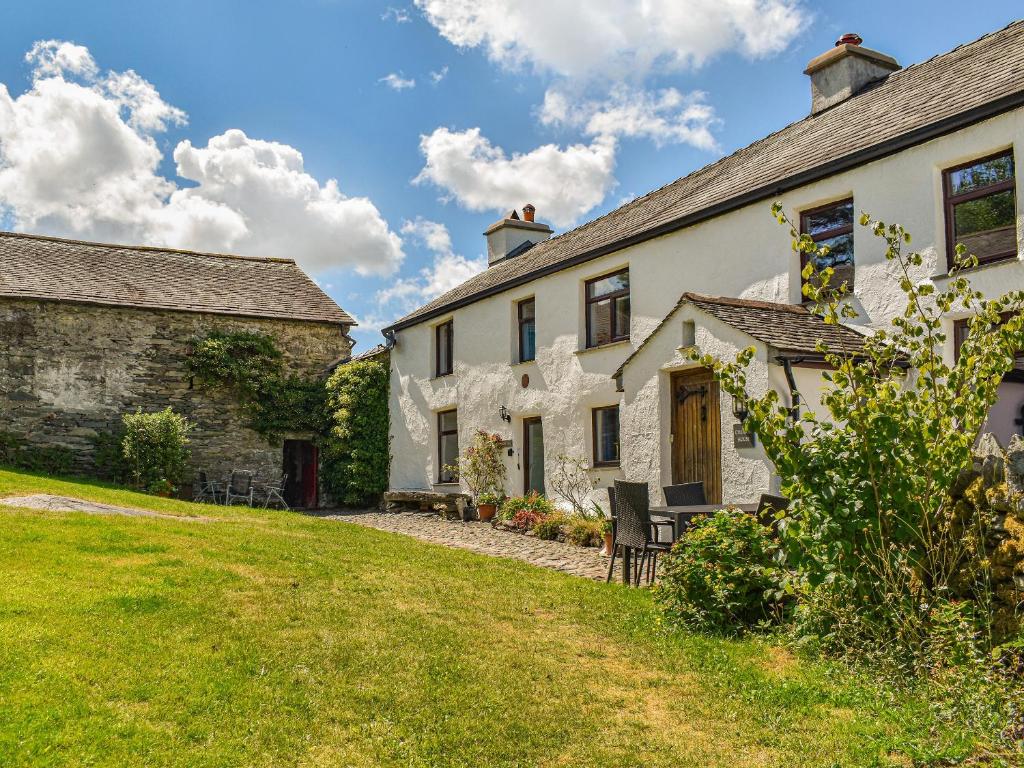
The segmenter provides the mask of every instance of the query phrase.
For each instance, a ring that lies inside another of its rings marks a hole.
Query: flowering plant
[[[495,499],[502,494],[506,475],[506,468],[501,456],[501,447],[502,439],[500,435],[489,433],[483,430],[477,430],[469,447],[459,462],[458,476],[464,480],[470,491],[479,503],[496,503],[492,501],[481,501],[485,494]]]

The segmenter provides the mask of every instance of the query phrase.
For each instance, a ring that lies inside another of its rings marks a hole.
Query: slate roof
[[[653,331],[626,359],[612,377],[617,378],[628,364],[661,329],[680,308],[689,304],[733,327],[781,353],[821,357],[816,345],[819,340],[824,341],[831,351],[855,355],[863,349],[864,335],[848,326],[825,323],[822,317],[811,312],[805,306],[723,297],[713,297],[689,292],[683,294],[675,306]]]
[[[885,156],[1012,109],[1024,105],[1024,21],[1020,21],[949,52],[891,74],[852,97],[816,115],[809,116],[738,151],[573,230],[538,244],[517,258],[502,261],[397,321],[385,331],[412,325],[497,292],[755,202],[769,200],[788,190]]]
[[[21,298],[171,310],[355,325],[353,318],[340,308],[291,259],[246,257],[139,246],[112,245],[34,235],[0,232],[0,297]]]

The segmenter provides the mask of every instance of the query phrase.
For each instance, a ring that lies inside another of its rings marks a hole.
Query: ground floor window
[[[457,466],[459,455],[457,415],[456,409],[438,413],[438,452],[439,462],[438,483],[453,483],[458,481]]]
[[[619,407],[617,405],[592,409],[592,418],[594,454],[594,466],[607,466],[618,465],[620,461],[619,420]]]

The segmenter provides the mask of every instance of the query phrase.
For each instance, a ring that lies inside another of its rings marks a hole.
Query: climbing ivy
[[[327,382],[327,407],[328,431],[321,452],[323,467],[322,477],[327,488],[341,503],[359,505],[373,502],[387,489],[390,458],[388,401],[389,387],[389,366],[385,358],[352,362],[339,367]]]
[[[282,354],[272,336],[252,331],[213,332],[193,340],[191,352],[186,362],[186,369],[189,375],[209,386],[228,390],[234,394],[247,414],[252,428],[269,441],[275,441],[287,431],[321,432],[324,424],[325,391],[323,380],[286,373]]]

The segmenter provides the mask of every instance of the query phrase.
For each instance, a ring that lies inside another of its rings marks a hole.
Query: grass
[[[809,766],[900,765],[968,754],[971,735],[945,731],[921,699],[880,689],[827,666],[805,662],[764,641],[730,641],[652,631],[657,618],[647,591],[608,585],[350,525],[287,513],[214,508],[144,496],[103,486],[0,470],[0,496],[46,492],[188,516],[215,516],[212,522],[51,513],[0,507],[0,753],[2,765],[303,766]]]

